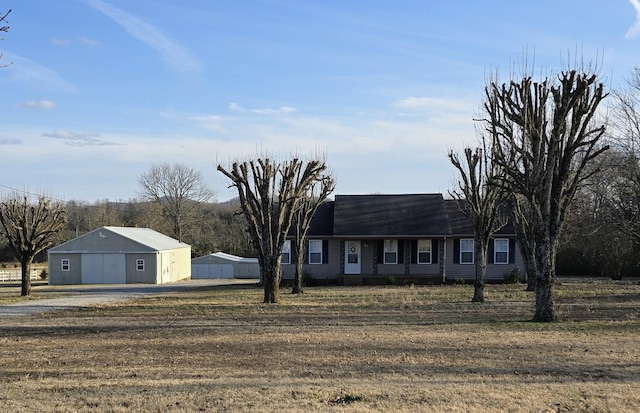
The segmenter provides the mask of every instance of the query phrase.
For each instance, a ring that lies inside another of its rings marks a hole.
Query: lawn
[[[281,305],[261,305],[262,291],[254,286],[217,287],[152,296],[121,304],[25,317],[0,319],[0,403],[4,411],[179,412],[385,412],[490,412],[502,411],[525,412],[640,412],[640,286],[637,280],[623,281],[567,279],[557,287],[557,304],[562,322],[543,324],[532,323],[534,296],[521,285],[488,285],[485,304],[471,303],[472,287],[461,285],[447,286],[333,287],[309,288],[299,297],[283,292]],[[46,287],[38,287],[38,294],[46,296]]]

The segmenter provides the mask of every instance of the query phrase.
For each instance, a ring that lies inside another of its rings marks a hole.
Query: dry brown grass
[[[222,287],[149,297],[123,304],[28,317],[0,319],[0,403],[5,411],[82,411],[265,412],[288,411],[319,412],[499,412],[503,411],[640,412],[640,286],[636,281],[565,281],[557,288],[557,303],[563,322],[547,324],[528,323],[533,313],[533,296],[520,285],[487,286],[485,304],[470,304],[470,286],[308,288],[303,296],[283,295],[283,303],[273,306],[260,304],[261,289],[246,286]]]

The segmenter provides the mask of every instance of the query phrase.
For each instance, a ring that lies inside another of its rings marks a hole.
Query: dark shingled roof
[[[474,231],[473,224],[469,218],[463,214],[458,205],[458,201],[454,199],[447,199],[445,202],[447,213],[449,217],[449,223],[451,227],[452,234],[458,236],[474,236]],[[507,215],[508,219],[507,224],[497,231],[494,235],[515,235],[515,229],[513,225],[512,219],[510,219],[510,212],[507,206],[502,207],[503,213]],[[466,200],[462,200],[463,205],[466,205]]]
[[[336,195],[334,209],[334,236],[346,237],[375,236],[394,236],[398,237],[411,236],[443,236],[451,234],[445,203],[441,194],[403,194],[401,195]]]
[[[449,223],[451,228],[452,234],[459,235],[468,235],[473,236],[474,230],[471,220],[460,210],[459,201],[454,199],[448,199],[444,201],[449,219]],[[466,201],[462,200],[463,206],[466,205]]]
[[[334,201],[326,201],[319,205],[311,221],[311,224],[307,236],[311,238],[321,236],[329,236],[333,235],[334,217]]]

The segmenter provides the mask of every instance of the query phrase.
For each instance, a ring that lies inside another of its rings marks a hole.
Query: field
[[[520,285],[488,285],[485,304],[471,304],[472,287],[460,285],[448,286],[336,287],[308,288],[301,297],[283,292],[281,305],[261,305],[262,290],[253,286],[218,287],[152,296],[121,304],[25,317],[0,319],[0,405],[3,411],[180,412],[505,412],[640,412],[640,287],[638,280],[622,281],[567,279],[557,287],[557,303],[562,322],[542,324],[527,321],[532,317],[534,297]],[[46,285],[34,290],[41,297],[48,295]],[[3,288],[0,295],[12,293]]]

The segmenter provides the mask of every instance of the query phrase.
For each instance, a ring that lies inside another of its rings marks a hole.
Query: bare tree
[[[167,162],[157,165],[152,165],[151,169],[137,178],[142,190],[141,194],[145,199],[157,202],[162,205],[163,212],[171,223],[174,237],[182,241],[186,227],[190,225],[195,214],[201,203],[210,200],[213,196],[213,192],[206,186],[202,174],[184,165],[176,163],[170,166]]]
[[[595,74],[571,70],[561,72],[556,81],[547,78],[535,83],[529,75],[520,80],[500,85],[493,80],[485,89],[485,128],[492,138],[493,149],[492,153],[493,161],[504,169],[503,185],[513,193],[523,196],[527,203],[531,228],[531,235],[535,248],[534,257],[536,271],[536,301],[534,321],[552,321],[557,319],[554,301],[554,286],[556,281],[555,264],[558,241],[569,206],[578,188],[588,175],[585,169],[590,162],[608,148],[600,143],[605,131],[605,125],[596,123],[595,117],[598,106],[606,96],[603,85]]]
[[[294,225],[295,231],[294,240],[296,251],[295,274],[292,290],[293,295],[303,293],[303,266],[306,238],[311,225],[312,219],[318,208],[335,188],[335,181],[332,176],[327,174],[318,178],[319,180],[313,183],[305,197],[300,200],[300,204],[294,215]]]
[[[0,15],[0,32],[8,32],[9,29],[8,22],[6,19],[9,14],[11,13],[11,9],[2,15]],[[0,65],[0,67],[5,67],[11,64],[12,63],[7,63],[9,64]],[[2,59],[3,55],[2,51],[1,53],[0,51],[0,59]],[[0,41],[4,38],[0,37]]]
[[[615,171],[616,180],[611,181],[609,202],[613,212],[612,221],[639,246],[640,244],[640,66],[633,68],[631,77],[627,79],[626,86],[614,92],[611,108],[611,127],[610,137],[616,152],[616,162],[609,164]]]
[[[229,171],[220,165],[216,168],[232,181],[231,186],[237,188],[241,209],[248,222],[248,230],[258,254],[258,259],[264,284],[264,303],[277,303],[279,299],[280,267],[282,249],[292,222],[294,214],[299,207],[300,202],[308,193],[313,184],[324,179],[327,166],[323,160],[312,160],[305,162],[296,158],[288,161],[278,162],[266,157],[255,160],[233,163]]]
[[[31,204],[27,196],[21,197],[17,196],[0,203],[0,228],[6,237],[21,264],[21,296],[29,296],[31,291],[30,266],[36,254],[52,246],[58,238],[58,233],[65,228],[67,217],[64,209],[61,203],[54,203],[43,197],[39,197],[37,205]]]
[[[486,141],[482,138],[482,146],[478,147],[475,151],[468,147],[464,149],[465,158],[462,162],[457,153],[450,151],[448,155],[451,162],[460,174],[458,189],[449,192],[452,197],[456,199],[461,212],[471,220],[474,230],[475,268],[474,295],[471,302],[484,302],[484,291],[486,275],[488,245],[493,234],[507,223],[499,208],[504,207],[505,191],[501,185],[496,185],[494,181],[501,172],[499,168],[492,160],[486,146]]]

